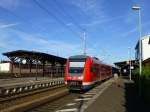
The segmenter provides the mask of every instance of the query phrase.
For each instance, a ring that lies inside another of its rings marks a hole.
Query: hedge
[[[133,78],[135,82],[137,89],[139,86],[139,78],[140,78],[141,90],[141,94],[146,100],[150,101],[150,66],[146,66],[148,67],[144,67],[142,68],[142,72],[141,77],[139,74],[139,69],[134,70],[133,73]]]

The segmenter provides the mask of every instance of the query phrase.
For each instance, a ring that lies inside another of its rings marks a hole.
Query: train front
[[[65,78],[65,83],[70,90],[81,90],[85,89],[83,87],[83,82],[85,79],[85,74],[86,70],[85,69],[87,57],[83,55],[79,55],[77,56],[73,56],[69,57],[69,59],[67,61],[65,75],[64,80]]]

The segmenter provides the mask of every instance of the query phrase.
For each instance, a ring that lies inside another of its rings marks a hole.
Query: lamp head
[[[142,8],[138,6],[133,6],[132,9],[135,10],[140,10]]]

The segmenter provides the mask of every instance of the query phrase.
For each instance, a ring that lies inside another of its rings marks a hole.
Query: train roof
[[[73,55],[75,56],[70,56],[69,59],[84,59],[88,56],[84,55]]]
[[[112,66],[108,64],[107,64],[100,60],[98,59],[100,58],[94,57],[93,57],[85,55],[73,55],[75,56],[70,56],[69,59],[74,59],[72,60],[77,59],[82,59],[80,60],[84,59],[83,60],[87,58],[87,57],[91,57],[93,61],[97,62],[98,63],[105,64],[103,65]]]
[[[73,55],[75,56],[70,56],[69,59],[87,59],[85,58],[89,57],[93,59],[91,60],[100,61],[99,58],[95,57],[93,57],[85,55]]]

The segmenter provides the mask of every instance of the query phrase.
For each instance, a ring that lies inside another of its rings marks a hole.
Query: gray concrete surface
[[[147,104],[139,98],[133,82],[125,79],[121,79],[117,80],[108,88],[96,99],[94,103],[89,106],[85,111],[86,112],[147,112],[145,111],[150,112],[149,110],[150,110]]]
[[[53,78],[53,79],[49,77],[39,77],[38,76],[37,81],[35,77],[27,77],[25,78],[18,78],[4,79],[0,79],[0,87],[5,87],[17,85],[21,85],[33,83],[40,82],[52,81],[59,80],[63,80],[63,78]]]

